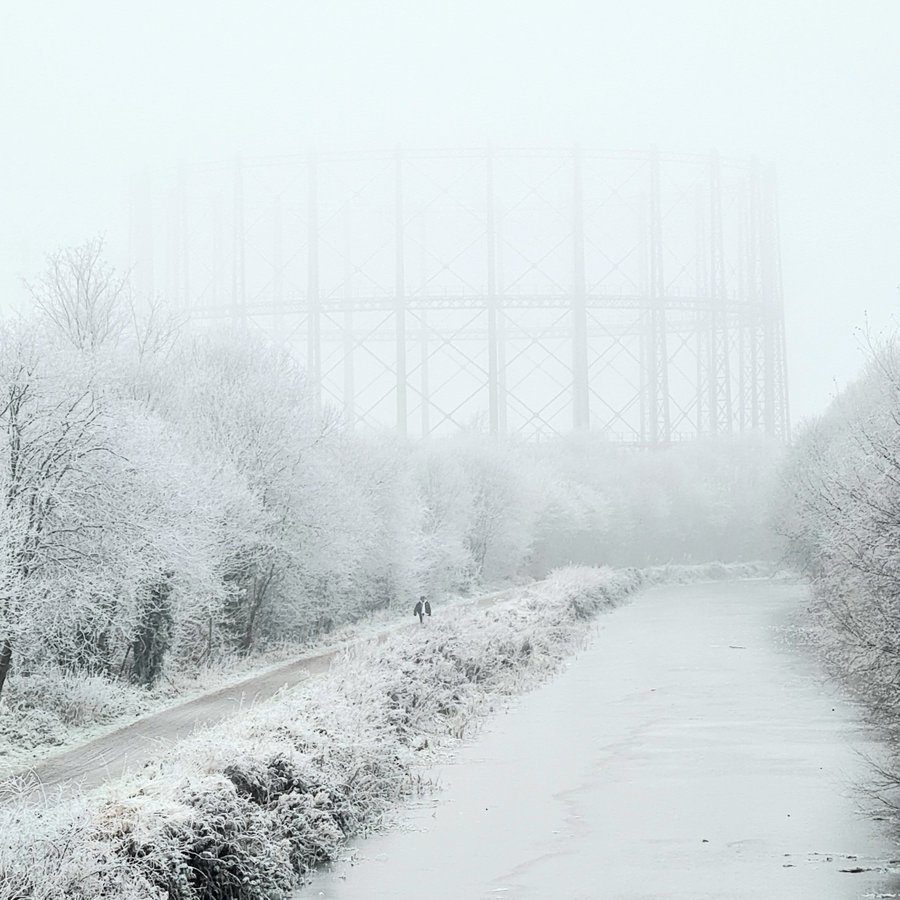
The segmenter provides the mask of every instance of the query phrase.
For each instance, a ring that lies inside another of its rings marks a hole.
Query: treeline
[[[900,686],[900,344],[894,339],[872,349],[870,361],[859,380],[835,398],[825,414],[808,424],[798,437],[786,464],[778,525],[785,538],[790,560],[812,580],[820,636],[835,665],[852,679],[871,704],[896,722],[896,703]]]
[[[32,287],[35,315],[1,326],[0,345],[0,692],[8,676],[51,673],[65,680],[92,676],[150,686],[168,669],[195,670],[232,652],[250,653],[275,641],[301,640],[391,603],[411,608],[416,596],[465,591],[570,561],[623,564],[760,558],[769,550],[764,513],[773,464],[772,448],[761,441],[692,445],[657,454],[621,453],[585,436],[535,446],[492,440],[475,432],[418,444],[349,430],[334,409],[321,408],[291,353],[254,334],[224,329],[199,333],[176,321],[161,304],[135,303],[126,284],[104,263],[99,242],[54,255],[44,277]]]
[[[546,528],[536,541],[535,558],[545,568],[572,562],[591,565],[649,566],[670,562],[688,563],[772,560],[781,552],[771,522],[771,504],[784,451],[782,443],[757,435],[710,438],[676,444],[663,451],[637,452],[601,441],[596,436],[575,434],[534,448],[534,456],[556,474],[557,496],[549,513],[556,516],[554,527]]]

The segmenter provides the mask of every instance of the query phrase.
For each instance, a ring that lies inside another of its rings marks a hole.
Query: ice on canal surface
[[[403,827],[355,844],[354,862],[337,862],[296,895],[303,900],[479,900],[483,898],[559,898],[582,900],[657,898],[810,898],[832,900],[893,895],[899,881],[890,873],[893,849],[883,824],[862,812],[872,806],[858,791],[869,775],[864,756],[880,750],[859,713],[783,626],[807,598],[803,585],[756,581],[653,588],[601,620],[597,638],[554,680],[491,719],[481,734],[457,753],[452,763],[433,771],[444,787],[434,800],[403,813]]]

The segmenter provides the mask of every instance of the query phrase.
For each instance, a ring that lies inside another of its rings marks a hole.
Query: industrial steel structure
[[[424,435],[474,425],[491,431],[536,437],[573,430],[596,430],[612,440],[657,446],[699,435],[755,431],[784,438],[789,430],[776,194],[772,169],[757,162],[703,154],[569,150],[486,150],[315,154],[182,167],[143,181],[135,191],[132,232],[133,276],[140,291],[165,295],[200,318],[231,318],[295,344],[323,401],[338,404],[352,422]]]

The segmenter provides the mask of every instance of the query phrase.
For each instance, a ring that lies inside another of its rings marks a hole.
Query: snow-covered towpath
[[[635,900],[649,898],[811,898],[826,900],[897,895],[889,861],[894,851],[882,824],[860,814],[857,787],[869,774],[860,752],[879,752],[855,707],[824,679],[815,662],[789,641],[783,625],[806,599],[803,586],[756,581],[651,588],[600,622],[599,636],[549,686],[519,699],[509,713],[492,719],[483,733],[437,773],[445,787],[437,799],[407,813],[407,828],[360,842],[358,864],[338,863],[297,894],[304,900],[479,900],[483,898],[565,898],[569,900]]]
[[[282,689],[294,686],[310,677],[326,672],[337,654],[346,644],[379,639],[398,629],[417,627],[412,617],[406,616],[391,624],[359,629],[355,638],[336,647],[305,653],[296,659],[190,700],[183,701],[124,725],[77,746],[48,756],[32,767],[0,778],[0,801],[5,793],[37,803],[45,799],[51,803],[81,791],[86,791],[136,770],[197,729],[219,722],[273,696]],[[521,588],[514,587],[493,591],[470,599],[453,601],[453,607],[488,606],[514,595]]]
[[[139,768],[197,729],[220,721],[272,696],[283,688],[295,685],[314,675],[327,671],[337,649],[307,654],[259,675],[254,675],[225,687],[141,718],[85,743],[48,757],[28,770],[10,775],[6,781],[0,779],[0,796],[6,789],[22,798],[28,795],[35,801],[43,797],[52,802],[83,790],[89,790]]]

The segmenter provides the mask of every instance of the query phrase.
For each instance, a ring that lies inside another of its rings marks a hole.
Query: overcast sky
[[[0,0],[0,292],[12,302],[21,294],[19,279],[40,269],[46,251],[104,232],[114,250],[123,246],[130,179],[135,172],[175,162],[337,147],[432,146],[596,146],[606,148],[692,150],[760,157],[776,161],[779,173],[791,391],[795,419],[816,412],[861,365],[859,329],[867,319],[875,332],[891,328],[900,293],[900,1],[756,0],[582,0],[243,0],[163,0],[142,4],[110,0]]]

